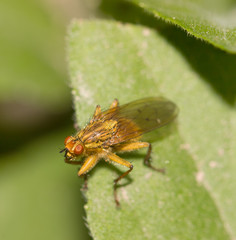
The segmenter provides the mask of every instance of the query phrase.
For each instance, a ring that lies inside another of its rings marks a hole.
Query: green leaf
[[[152,157],[153,165],[166,168],[167,175],[159,174],[144,166],[142,162],[145,155],[145,151],[124,154],[123,157],[133,163],[135,169],[122,182],[118,192],[121,203],[121,209],[116,209],[113,197],[113,180],[127,169],[101,162],[90,173],[86,208],[88,224],[94,239],[234,239],[236,235],[236,214],[235,209],[236,195],[234,186],[236,165],[234,160],[236,138],[235,109],[233,108],[235,101],[236,57],[222,52],[210,46],[191,38],[187,38],[180,31],[172,30],[160,33],[146,28],[106,21],[75,21],[70,25],[68,41],[68,55],[71,78],[71,84],[77,121],[80,126],[84,125],[92,114],[97,103],[104,107],[108,107],[114,98],[118,98],[121,104],[144,97],[163,95],[176,102],[180,109],[180,113],[177,125],[173,124],[166,128],[160,129],[154,139]],[[174,46],[172,44],[170,39],[174,39]]]
[[[63,138],[72,130],[68,128],[51,134],[46,134],[40,139],[36,140],[20,149],[16,153],[2,156],[0,171],[0,226],[1,238],[7,240],[17,239],[21,240],[30,239],[56,239],[60,240],[69,239],[89,239],[83,219],[85,214],[82,207],[83,203],[79,190],[81,181],[76,176],[76,171],[70,166],[64,163],[63,157],[59,152],[59,148],[63,146]]]
[[[210,43],[219,48],[229,52],[236,53],[236,13],[235,15],[236,7],[235,2],[230,0],[216,0],[200,1],[196,0],[192,1],[184,0],[178,0],[180,1],[172,0],[168,1],[164,0],[128,0],[137,5],[141,8],[157,17],[181,27],[191,34],[196,37],[204,40]]]

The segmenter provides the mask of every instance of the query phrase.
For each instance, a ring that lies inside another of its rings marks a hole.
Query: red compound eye
[[[65,138],[64,143],[66,146],[67,144],[71,138],[71,136],[69,136]]]
[[[80,144],[76,146],[74,150],[74,154],[78,155],[82,153],[84,149],[82,145]]]

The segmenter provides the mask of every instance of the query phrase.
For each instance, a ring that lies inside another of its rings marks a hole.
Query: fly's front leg
[[[85,160],[82,166],[78,172],[78,176],[80,176],[84,175],[90,171],[97,163],[99,159],[98,156],[99,155],[90,155],[92,156],[88,156]]]
[[[84,181],[84,182],[83,186],[81,190],[84,191],[88,190],[88,175],[86,174],[83,175]]]
[[[131,151],[147,147],[148,149],[147,153],[144,159],[144,164],[149,167],[156,171],[164,173],[165,171],[165,169],[162,169],[154,167],[151,163],[150,158],[151,153],[152,149],[152,147],[150,143],[146,142],[132,142],[134,143],[122,144],[118,146],[114,149],[115,151],[122,152]]]
[[[114,197],[116,204],[117,207],[121,206],[120,205],[117,195],[117,184],[120,180],[126,176],[132,171],[133,167],[133,165],[129,162],[121,158],[115,154],[113,153],[109,153],[107,156],[109,159],[110,160],[121,165],[125,166],[129,168],[129,170],[125,172],[120,176],[116,179],[114,181]]]
[[[78,172],[78,176],[80,176],[84,178],[84,184],[82,189],[85,190],[89,189],[88,188],[87,179],[87,174],[97,163],[99,159],[98,155],[92,155],[88,157],[87,157],[84,162],[82,166]]]

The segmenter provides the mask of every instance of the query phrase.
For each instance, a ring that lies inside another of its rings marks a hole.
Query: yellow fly
[[[114,194],[117,207],[119,204],[116,191],[117,183],[124,177],[132,171],[133,165],[129,162],[121,158],[114,153],[131,151],[143,148],[148,148],[147,154],[144,160],[144,164],[158,171],[163,172],[164,170],[153,167],[150,162],[151,144],[147,142],[140,141],[141,135],[148,132],[161,127],[169,123],[177,117],[178,113],[178,108],[173,102],[162,97],[150,97],[131,102],[120,107],[117,99],[115,99],[108,110],[102,112],[101,107],[97,104],[93,117],[84,129],[80,130],[75,136],[67,136],[64,141],[65,147],[61,152],[65,151],[65,162],[72,164],[80,164],[82,165],[78,173],[79,176],[84,176],[98,163],[100,159],[104,159],[109,162],[117,163],[128,168],[129,169],[116,179],[114,181]],[[80,156],[82,160],[75,160]]]

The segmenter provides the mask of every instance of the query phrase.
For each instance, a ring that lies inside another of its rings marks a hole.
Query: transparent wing
[[[127,104],[110,109],[107,110],[98,115],[95,120],[97,119],[105,121],[112,119],[117,121],[117,132],[107,142],[107,144],[112,145],[136,138],[141,135],[148,132],[161,127],[167,124],[176,118],[178,114],[178,107],[174,103],[169,100],[162,97],[150,97],[131,102]]]

